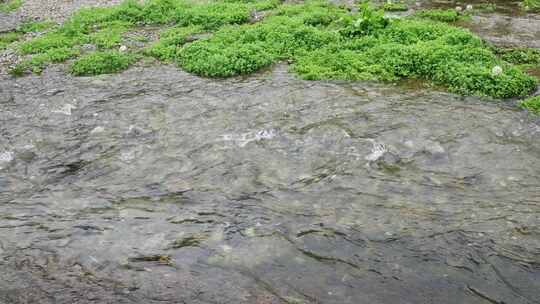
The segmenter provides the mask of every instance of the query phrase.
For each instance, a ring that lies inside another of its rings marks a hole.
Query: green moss
[[[522,5],[525,10],[537,11],[540,10],[540,0],[523,0]]]
[[[79,44],[87,38],[83,36],[75,37],[71,37],[64,34],[60,32],[50,32],[29,41],[22,43],[19,48],[22,54],[33,54],[44,53],[51,49],[60,48],[68,48],[73,47]]]
[[[271,64],[275,59],[272,54],[268,53],[262,45],[257,43],[245,44],[234,46],[213,43],[209,44],[201,41],[192,44],[183,49],[182,55],[179,60],[179,64],[187,71],[203,76],[210,77],[228,77],[236,75],[251,73]]]
[[[122,40],[122,34],[129,29],[129,24],[125,22],[110,22],[101,29],[89,35],[89,42],[99,48],[104,49],[109,49],[118,46]]]
[[[27,72],[30,72],[38,74],[42,72],[42,71],[48,63],[56,63],[63,62],[68,59],[73,58],[79,55],[80,51],[77,49],[65,47],[63,48],[57,48],[51,49],[43,53],[37,54],[26,60],[16,65],[10,72],[11,74],[16,76],[20,76]]]
[[[209,39],[198,41],[181,49],[178,55],[178,64],[186,70],[203,76],[218,77],[227,77],[242,74],[250,73],[271,64],[277,60],[290,58],[302,53],[309,52],[340,39],[338,33],[331,31],[324,31],[315,27],[306,25],[312,19],[294,18],[283,16],[275,16],[255,25],[233,26],[227,27],[218,31]]]
[[[160,34],[160,40],[149,47],[143,52],[147,55],[151,56],[163,61],[171,60],[176,58],[178,50],[186,43],[189,37],[197,33],[203,32],[201,27],[195,26],[189,26],[187,27],[174,27],[163,30]]]
[[[183,7],[177,10],[175,16],[175,20],[178,25],[184,26],[195,25],[200,26],[208,30],[214,30],[226,24],[241,24],[249,21],[251,11],[249,5],[242,3],[223,3],[218,2],[201,5],[196,5],[189,7]]]
[[[4,33],[0,34],[0,50],[2,50],[6,48],[12,43],[20,39],[21,35],[20,33],[14,32],[6,32],[8,33]]]
[[[382,9],[385,11],[407,11],[408,9],[408,8],[407,4],[400,2],[387,2],[382,5]]]
[[[480,12],[487,13],[491,13],[496,11],[497,9],[497,5],[494,3],[479,3],[474,6],[474,10]]]
[[[414,16],[420,18],[425,19],[429,19],[434,21],[449,22],[455,22],[463,18],[456,10],[452,9],[431,9],[429,10],[422,10],[415,13]]]
[[[22,24],[17,28],[17,32],[23,33],[38,32],[42,32],[50,29],[57,25],[55,23],[51,21],[32,21],[30,22],[26,22]]]
[[[442,23],[425,20],[409,19],[389,21],[380,11],[374,11],[364,5],[358,14],[350,15],[344,10],[334,8],[327,11],[327,4],[319,2],[310,2],[305,5],[283,6],[272,16],[257,24],[227,27],[220,30],[211,38],[188,45],[178,52],[178,63],[184,69],[202,76],[223,77],[249,73],[269,65],[278,60],[289,60],[294,62],[290,69],[305,79],[331,79],[395,81],[404,78],[422,78],[447,87],[450,91],[466,95],[485,95],[500,98],[526,95],[536,86],[536,80],[502,61],[476,36],[469,31]],[[501,66],[503,72],[499,74],[491,72],[495,66]],[[243,61],[242,65],[236,66],[235,61]]]
[[[531,97],[520,102],[520,106],[527,109],[532,112],[540,115],[540,96],[533,96],[535,97]]]
[[[92,75],[123,70],[137,59],[132,55],[113,51],[124,38],[124,33],[134,27],[152,24],[167,24],[169,28],[161,32],[159,41],[144,49],[144,54],[161,60],[175,62],[186,71],[207,77],[228,77],[252,73],[282,60],[292,63],[290,69],[304,79],[337,79],[394,81],[406,78],[422,79],[445,87],[450,91],[466,95],[480,95],[501,98],[526,95],[537,85],[537,79],[527,75],[514,65],[536,61],[538,53],[532,50],[497,51],[469,31],[445,23],[459,20],[464,17],[453,10],[433,10],[417,12],[414,16],[396,19],[385,18],[383,10],[375,10],[364,2],[357,13],[322,0],[310,0],[299,3],[281,4],[281,0],[230,0],[205,2],[182,0],[148,0],[144,2],[129,0],[113,7],[84,9],[78,12],[64,24],[34,39],[20,44],[21,53],[34,55],[26,70],[78,56],[78,52],[69,52],[86,43],[95,44],[101,51],[80,57],[71,67],[74,75]],[[252,12],[262,9],[272,9],[263,20],[250,23]],[[195,34],[200,34],[197,41],[192,42]]]
[[[525,65],[540,65],[540,50],[531,48],[499,48],[494,51],[501,57],[501,59],[512,64]]]
[[[96,52],[85,55],[76,60],[71,67],[71,71],[74,75],[81,76],[104,74],[118,72],[127,69],[130,65],[136,61],[136,57],[134,55],[130,54],[121,53],[117,51],[106,51],[102,52]]]
[[[7,0],[6,2],[0,3],[0,12],[7,13],[18,9],[22,4],[22,0]]]

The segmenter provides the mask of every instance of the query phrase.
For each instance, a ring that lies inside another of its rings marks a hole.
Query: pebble
[[[105,127],[99,126],[95,127],[90,133],[93,134],[100,133],[104,132],[105,129],[103,128]]]
[[[11,162],[14,158],[14,153],[10,151],[5,151],[7,152],[0,153],[0,162]]]
[[[61,109],[54,110],[51,112],[56,113],[67,115],[70,116],[72,113],[72,109],[76,109],[76,106],[75,106],[71,104],[65,104],[65,105],[60,108]]]

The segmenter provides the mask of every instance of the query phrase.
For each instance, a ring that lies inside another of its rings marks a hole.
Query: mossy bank
[[[71,72],[76,75],[93,75],[120,71],[127,68],[139,58],[152,57],[162,61],[173,62],[186,71],[205,77],[228,77],[253,73],[280,61],[290,62],[290,70],[302,78],[310,80],[361,80],[394,81],[407,78],[421,79],[445,87],[450,91],[460,94],[506,98],[527,95],[536,88],[538,80],[526,74],[514,60],[513,55],[503,54],[466,29],[456,27],[452,23],[465,17],[453,10],[421,11],[406,18],[387,18],[382,11],[362,3],[357,12],[322,1],[307,1],[303,3],[287,4],[277,0],[233,0],[199,3],[181,0],[148,0],[144,2],[128,1],[114,7],[85,9],[80,11],[63,24],[53,28],[46,33],[28,41],[11,43],[26,60],[13,69],[14,74],[20,75],[29,71],[40,72],[46,64],[71,60]],[[163,28],[159,40],[139,49],[119,49],[130,30],[156,25]],[[90,44],[93,51],[84,50]]]

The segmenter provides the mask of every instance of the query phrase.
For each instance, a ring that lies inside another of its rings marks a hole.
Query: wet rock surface
[[[91,78],[72,78],[59,68],[47,69],[43,75],[0,80],[0,303],[500,303],[540,303],[540,122],[510,104],[431,91],[365,83],[308,82],[295,79],[283,66],[252,77],[226,80],[201,79],[167,66],[133,68],[121,74]]]
[[[487,2],[479,0],[471,1],[424,1],[418,2],[420,8],[441,8],[445,9],[459,7],[465,8],[467,5],[471,5],[473,11],[469,11],[472,16],[470,21],[460,22],[460,25],[469,28],[484,39],[498,46],[515,46],[536,48],[540,48],[540,15],[526,12],[522,9],[519,1],[511,1],[501,0],[488,2],[494,5],[493,11],[483,11],[482,6]]]

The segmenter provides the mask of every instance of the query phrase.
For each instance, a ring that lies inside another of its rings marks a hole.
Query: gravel
[[[77,10],[84,7],[106,6],[113,5],[120,3],[123,0],[24,0],[23,4],[19,10],[19,14],[24,18],[33,19],[48,19],[60,22],[64,20]]]
[[[121,0],[23,0],[23,3],[21,7],[15,11],[8,14],[0,13],[0,33],[12,30],[16,28],[18,24],[25,20],[50,20],[58,22],[62,22],[79,9],[84,7],[107,6],[114,5],[123,1]]]

